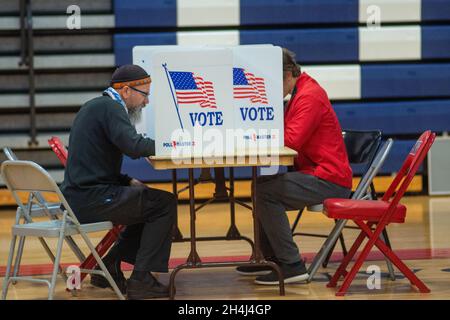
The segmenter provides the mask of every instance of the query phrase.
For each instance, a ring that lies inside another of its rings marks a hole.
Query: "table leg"
[[[183,240],[183,236],[179,228],[178,221],[178,214],[175,219],[175,223],[173,227],[172,236],[172,240],[175,241],[179,241]],[[177,180],[177,174],[176,169],[172,169],[172,185],[173,193],[175,196],[178,204],[178,199]]]
[[[254,254],[254,244],[252,240],[248,238],[241,235],[236,225],[236,219],[235,210],[236,202],[234,194],[234,170],[231,166],[229,169],[230,178],[229,176],[229,182],[230,186],[229,191],[230,213],[230,226],[227,232],[225,240],[243,240],[247,241],[250,245],[252,250],[251,259],[249,260],[253,260]]]
[[[196,247],[196,213],[195,202],[194,179],[194,172],[193,174],[194,169],[189,168],[189,193],[190,215],[190,235],[191,251],[187,260],[187,264],[196,265],[201,263],[201,260],[197,252]]]
[[[186,268],[192,268],[201,267],[201,260],[196,250],[196,230],[195,226],[196,214],[195,201],[194,182],[193,169],[189,167],[188,171],[189,179],[189,193],[190,215],[190,236],[191,250],[186,262],[185,263],[174,268],[170,276],[169,287],[169,299],[174,299],[175,293],[175,278],[178,272]]]
[[[235,199],[234,194],[234,177],[233,168],[230,168],[230,188],[226,188],[231,192],[229,197],[227,193],[227,200],[230,201],[230,215],[231,219],[230,226],[227,232],[224,236],[202,237],[197,237],[195,242],[202,241],[220,241],[243,240],[247,242],[251,247],[252,252],[251,254],[252,258],[254,254],[254,246],[253,242],[250,238],[241,235],[236,225],[235,218],[235,205],[236,203],[245,207],[251,210],[251,206],[249,206],[239,200]],[[173,229],[172,242],[189,242],[191,238],[187,237],[183,237],[178,225],[178,219],[177,219]],[[173,192],[178,198],[178,194],[185,191],[190,189],[189,185],[185,187],[178,191],[176,181],[177,177],[176,173],[176,169],[172,169],[172,180]],[[221,200],[220,198],[216,198],[216,196],[212,196],[214,197],[202,203],[195,208],[195,213],[207,205],[217,200]],[[194,181],[191,187],[193,187],[199,182]]]
[[[169,287],[170,296],[168,297],[172,300],[175,296],[175,277],[181,270],[186,269],[222,267],[234,267],[248,265],[264,265],[269,266],[277,272],[279,279],[279,289],[281,297],[285,295],[284,283],[280,267],[276,263],[265,260],[260,251],[259,231],[260,227],[256,212],[256,185],[257,167],[252,167],[252,210],[254,233],[254,248],[252,258],[248,261],[220,262],[212,262],[202,263],[202,262],[196,250],[196,241],[202,239],[202,238],[197,239],[195,225],[196,216],[195,199],[194,186],[193,169],[189,169],[189,193],[190,215],[190,226],[191,234],[190,238],[191,246],[191,250],[188,259],[185,263],[174,268],[170,276]],[[231,184],[233,192],[230,193],[232,201],[234,201],[234,182],[232,179]],[[234,216],[232,216],[232,225],[235,224]],[[232,203],[231,208],[233,213],[234,206]]]
[[[252,210],[254,233],[254,244],[255,248],[254,253],[254,261],[257,262],[264,260],[262,254],[260,250],[260,228],[259,219],[257,218],[256,207],[256,183],[257,171],[257,167],[252,167],[252,175],[251,194],[252,206]]]

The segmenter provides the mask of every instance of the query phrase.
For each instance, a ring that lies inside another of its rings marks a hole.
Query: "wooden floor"
[[[369,290],[366,285],[368,277],[366,270],[369,265],[377,265],[386,273],[386,265],[377,253],[373,254],[370,261],[363,266],[346,297],[338,298],[334,295],[335,290],[326,288],[327,277],[335,270],[340,257],[340,253],[333,255],[332,263],[325,269],[320,269],[316,280],[309,284],[294,284],[286,285],[286,296],[280,297],[277,288],[257,285],[253,283],[253,277],[241,277],[231,268],[214,268],[190,270],[182,270],[176,277],[177,299],[445,299],[450,299],[450,197],[433,197],[418,196],[405,198],[403,202],[408,208],[407,223],[399,225],[391,225],[388,229],[392,244],[395,250],[430,288],[432,292],[428,294],[419,294],[401,274],[397,272],[397,281],[391,281],[383,277],[381,283],[381,289]],[[228,228],[229,205],[224,202],[207,206],[198,213],[197,222],[197,231],[199,236],[209,236],[224,235]],[[250,253],[250,247],[245,241],[215,241],[198,243],[199,256],[205,261],[215,261],[223,259],[245,259]],[[48,258],[37,240],[32,239],[26,242],[25,251],[21,269],[23,273],[47,274],[51,267]],[[75,297],[65,291],[65,284],[61,278],[57,285],[55,298],[67,300],[74,299],[116,299],[111,290],[94,288],[89,283],[88,279],[83,282],[81,291]],[[4,275],[10,240],[10,227],[13,222],[14,210],[0,210],[0,276]],[[46,285],[25,283],[10,286],[8,299],[46,299]],[[306,232],[327,233],[334,224],[321,214],[307,212],[302,219],[301,229]],[[303,256],[310,261],[324,239],[297,236],[296,240]],[[246,208],[237,207],[237,222],[240,232],[244,235],[252,237],[251,213]],[[171,268],[184,262],[189,252],[189,245],[185,243],[174,243],[172,247],[171,260]],[[181,229],[184,236],[189,236],[188,205],[179,205],[179,217]],[[76,263],[76,259],[69,249],[65,248],[62,261],[66,264]],[[350,245],[355,236],[355,231],[345,229],[346,245]],[[157,275],[163,283],[168,283],[168,274]],[[92,234],[94,242],[99,240],[104,234]],[[130,266],[124,266],[126,277],[130,272]],[[289,216],[292,222],[296,213],[290,211]],[[56,242],[50,241],[54,248]],[[338,246],[337,253],[342,249]]]

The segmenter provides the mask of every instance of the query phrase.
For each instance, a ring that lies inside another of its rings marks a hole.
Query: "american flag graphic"
[[[202,77],[198,76],[191,72],[187,72],[169,71],[170,76],[174,86],[176,94],[178,104],[199,104],[203,108],[217,108],[216,101],[214,93],[213,83],[209,81],[205,81]]]
[[[257,103],[268,104],[268,102],[265,87],[264,79],[260,77],[257,77],[252,73],[246,71],[242,68],[233,68],[233,94],[235,99],[247,99],[249,98],[252,103]]]

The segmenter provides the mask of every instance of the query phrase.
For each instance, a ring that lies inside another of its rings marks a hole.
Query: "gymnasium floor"
[[[192,270],[182,270],[176,277],[177,299],[365,299],[450,299],[450,213],[450,197],[436,197],[416,196],[404,198],[403,202],[408,208],[407,223],[389,226],[388,231],[394,249],[430,288],[431,294],[420,294],[397,272],[397,281],[390,281],[383,275],[387,268],[379,253],[375,252],[370,255],[371,260],[364,265],[351,287],[348,294],[343,298],[335,298],[334,289],[326,288],[327,277],[336,269],[341,255],[339,245],[327,269],[320,269],[314,282],[307,284],[286,284],[286,296],[280,298],[277,287],[254,285],[252,277],[243,277],[234,272],[234,268],[212,268]],[[243,260],[250,255],[250,246],[244,241],[216,241],[198,243],[199,256],[205,261],[232,260]],[[197,236],[214,236],[226,234],[229,216],[228,210],[229,205],[225,203],[216,203],[203,208],[197,215]],[[49,274],[52,266],[37,239],[32,239],[26,243],[21,272],[25,274]],[[74,296],[65,291],[65,282],[59,278],[54,299],[116,299],[111,290],[92,287],[87,279],[83,282],[81,291]],[[14,220],[15,211],[2,209],[0,213],[0,281],[3,281],[10,240],[10,227]],[[10,287],[7,299],[46,299],[46,285],[22,282]],[[321,214],[306,212],[302,218],[300,229],[305,232],[326,233],[334,223]],[[310,261],[322,243],[323,239],[307,237],[295,237],[303,257]],[[240,232],[244,235],[252,237],[251,213],[247,209],[237,206],[237,222]],[[369,265],[379,265],[382,272],[381,289],[369,290],[366,285],[369,274],[364,273]],[[170,267],[183,263],[189,252],[189,243],[173,243]],[[184,236],[189,236],[189,225],[188,204],[179,204],[179,225]],[[64,265],[70,265],[77,261],[66,245],[62,260]],[[357,232],[347,228],[344,233],[348,247]],[[168,283],[168,274],[159,274],[162,283]],[[92,239],[96,243],[104,234],[92,234]],[[131,266],[123,265],[126,277],[130,274]],[[296,213],[290,211],[289,216],[292,223]],[[50,241],[54,248],[56,242]]]

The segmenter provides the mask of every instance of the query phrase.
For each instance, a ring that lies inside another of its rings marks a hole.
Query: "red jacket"
[[[300,172],[312,175],[344,187],[352,188],[352,172],[348,159],[342,135],[342,131],[336,115],[325,91],[315,80],[303,72],[296,82],[296,93],[290,100],[285,112],[284,121],[284,137],[286,146],[297,151],[298,155],[294,163],[295,168]]]

